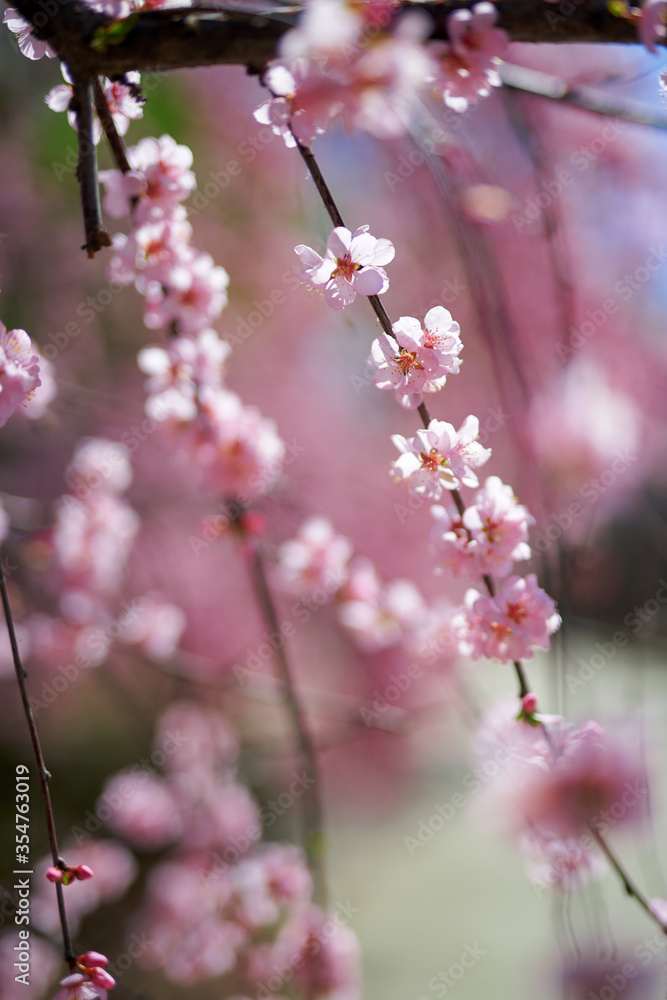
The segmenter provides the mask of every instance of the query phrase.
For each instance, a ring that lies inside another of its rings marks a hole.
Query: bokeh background
[[[543,707],[577,721],[624,722],[641,734],[656,775],[652,828],[617,837],[616,845],[652,895],[664,895],[664,802],[660,787],[665,723],[664,614],[659,594],[667,569],[665,374],[667,112],[657,79],[663,61],[635,48],[511,46],[510,63],[555,76],[620,110],[639,101],[655,122],[644,126],[612,112],[603,115],[506,87],[460,119],[434,104],[415,109],[413,135],[386,143],[334,129],[314,146],[347,224],[392,239],[397,251],[384,301],[390,316],[415,315],[441,303],[459,320],[464,344],[462,371],[430,405],[433,415],[456,424],[475,412],[493,457],[487,471],[501,476],[536,516],[536,555],[530,566],[557,601],[565,622],[552,651],[528,666]],[[448,653],[428,665],[381,726],[366,726],[359,714],[409,661],[401,647],[365,654],[355,646],[328,605],[297,628],[289,648],[320,755],[328,821],[331,897],[356,909],[349,925],[361,941],[366,996],[413,1000],[446,995],[432,983],[470,947],[482,955],[448,991],[464,998],[558,996],[558,951],[572,949],[568,932],[630,953],[655,931],[624,897],[613,877],[563,900],[526,878],[521,857],[468,802],[421,848],[411,851],[404,840],[456,793],[473,765],[469,738],[483,705],[515,692],[509,669],[456,662]],[[386,579],[410,578],[429,601],[462,599],[464,583],[434,574],[427,506],[413,511],[387,472],[395,453],[389,435],[414,433],[415,417],[373,386],[366,360],[377,326],[364,301],[337,315],[293,279],[295,244],[325,242],[330,226],[298,156],[254,121],[251,113],[263,98],[259,83],[239,69],[220,68],[147,76],[144,118],[130,127],[128,142],[167,133],[194,150],[198,192],[189,202],[195,244],[230,273],[229,302],[217,329],[235,345],[228,369],[228,386],[273,419],[296,455],[262,508],[269,517],[268,551],[290,537],[309,514],[325,514]],[[57,615],[50,527],[75,445],[85,435],[124,441],[142,421],[145,393],[135,354],[155,337],[142,323],[140,298],[131,287],[110,295],[104,254],[85,259],[74,165],[75,134],[44,102],[44,93],[61,81],[56,61],[27,62],[5,31],[0,39],[0,315],[7,328],[22,327],[43,348],[54,343],[57,396],[37,422],[15,415],[0,435],[1,491],[13,525],[7,552],[17,620]],[[261,803],[270,800],[298,764],[269,662],[248,685],[239,685],[233,669],[257,646],[263,631],[243,562],[228,536],[195,553],[192,543],[204,519],[220,512],[220,499],[191,481],[167,440],[153,432],[132,453],[134,479],[127,498],[142,520],[117,603],[154,590],[184,610],[187,623],[177,654],[166,664],[114,646],[104,664],[81,675],[39,716],[59,825],[65,833],[87,816],[110,775],[149,754],[155,722],[173,701],[186,698],[218,707],[240,735],[239,774]],[[12,842],[14,766],[31,760],[7,648],[0,661],[2,845]],[[77,936],[112,955],[121,953],[156,852],[138,853],[139,875],[126,895],[87,917]],[[133,965],[119,982],[118,997],[221,997],[235,993],[229,980],[183,986]],[[58,671],[58,654],[29,657],[29,682],[35,697]],[[35,781],[31,817],[33,859],[47,853]],[[298,819],[290,809],[266,834],[269,840],[297,838]],[[665,994],[662,941],[648,965],[656,975],[651,997]],[[2,887],[12,896],[11,853],[6,846]],[[61,334],[72,321],[81,329],[63,348]],[[281,614],[290,618],[291,598],[279,597]],[[591,666],[599,645],[615,649]],[[442,127],[445,141],[428,141]],[[612,644],[621,629],[629,642]]]

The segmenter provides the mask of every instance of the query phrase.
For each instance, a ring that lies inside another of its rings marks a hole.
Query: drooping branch
[[[22,16],[32,24],[38,37],[49,42],[64,62],[85,77],[92,78],[98,75],[119,76],[131,70],[163,71],[178,68],[226,64],[246,66],[251,72],[259,73],[276,53],[278,43],[283,34],[296,23],[299,11],[261,14],[240,10],[237,2],[232,9],[202,7],[134,12],[124,37],[104,37],[110,22],[107,17],[94,11],[82,0],[15,0],[14,4]],[[555,43],[637,43],[636,25],[609,12],[606,0],[561,0],[559,4],[536,0],[497,0],[499,23],[513,41]],[[473,0],[449,0],[416,4],[405,0],[397,5],[397,16],[404,9],[416,6],[432,15],[434,23],[433,38],[445,38],[445,19],[453,10],[472,6]]]
[[[77,117],[78,149],[77,179],[79,183],[81,194],[86,241],[84,246],[90,259],[98,250],[111,245],[111,238],[104,228],[101,218],[96,154],[93,131],[93,86],[90,80],[80,79],[78,75],[74,75],[72,108]]]

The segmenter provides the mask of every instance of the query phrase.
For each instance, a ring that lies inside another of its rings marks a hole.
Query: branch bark
[[[215,65],[244,65],[251,73],[261,73],[269,59],[275,56],[280,38],[297,21],[298,13],[263,14],[204,7],[137,12],[124,40],[92,48],[95,33],[111,23],[107,17],[94,11],[82,0],[13,0],[22,16],[32,24],[36,35],[51,44],[62,60],[82,77],[91,79],[98,75],[117,77],[131,70],[164,71],[180,68]],[[513,41],[552,43],[637,43],[636,25],[609,13],[606,0],[563,0],[559,3],[548,3],[544,0],[497,0],[499,23]],[[446,38],[445,19],[453,10],[471,7],[473,0],[444,0],[418,4],[419,9],[427,11],[434,20],[433,38]],[[405,0],[397,8],[397,12],[417,5]]]

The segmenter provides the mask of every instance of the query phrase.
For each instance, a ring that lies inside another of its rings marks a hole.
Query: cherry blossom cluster
[[[384,390],[394,390],[398,402],[406,408],[413,409],[422,404],[425,395],[431,394],[443,388],[446,383],[447,375],[459,373],[461,361],[458,356],[463,346],[459,336],[460,328],[445,307],[437,306],[428,311],[423,324],[414,317],[402,317],[392,325],[393,336],[382,334],[372,344],[370,362],[378,368],[374,381],[377,388]]]
[[[109,958],[98,952],[90,951],[76,958],[76,968],[81,971],[70,974],[60,981],[61,990],[53,1000],[106,1000],[108,990],[113,989],[116,983],[112,976],[103,967],[109,964]]]
[[[648,780],[639,750],[631,741],[612,738],[593,720],[577,728],[560,717],[536,715],[536,704],[526,705],[512,700],[493,704],[483,716],[475,739],[475,748],[480,759],[502,760],[502,768],[485,792],[477,810],[479,818],[512,834],[526,858],[528,874],[539,887],[566,890],[583,886],[589,879],[597,879],[606,871],[606,863],[595,837],[618,825],[635,824],[648,814]]]
[[[212,488],[226,496],[244,495],[249,501],[269,491],[281,473],[285,447],[272,420],[265,419],[255,407],[246,405],[224,385],[224,366],[231,349],[212,327],[227,303],[228,273],[207,254],[198,252],[191,244],[192,231],[183,202],[196,186],[191,151],[166,135],[160,139],[146,138],[127,151],[132,170],[128,174],[117,170],[103,171],[99,176],[106,189],[105,210],[114,218],[131,215],[133,228],[129,235],[115,234],[108,277],[120,285],[133,283],[145,299],[144,322],[150,329],[162,331],[167,343],[146,348],[139,353],[138,366],[148,376],[146,413],[169,433],[171,439]]]
[[[346,0],[314,0],[306,6],[297,26],[281,39],[278,58],[270,64],[262,80],[273,96],[256,110],[254,117],[283,138],[287,146],[294,146],[297,140],[306,146],[326,129],[331,120],[340,117],[348,129],[361,128],[380,138],[391,138],[405,133],[413,103],[425,94],[435,94],[456,111],[462,111],[502,83],[496,67],[509,42],[504,32],[495,27],[497,13],[494,4],[482,1],[469,9],[452,12],[446,19],[448,42],[428,41],[434,27],[428,14],[415,10],[395,18],[395,4],[390,0],[361,4]]]
[[[310,516],[300,527],[295,537],[283,543],[277,550],[274,580],[277,587],[286,593],[305,598],[316,595],[319,603],[333,601],[339,621],[347,633],[362,652],[371,653],[401,646],[409,653],[432,660],[431,652],[439,646],[439,652],[451,654],[445,658],[451,661],[454,641],[442,644],[443,633],[452,629],[452,608],[441,602],[430,607],[415,584],[406,578],[384,582],[372,561],[366,557],[354,554],[352,542],[338,532],[326,516]]]
[[[106,660],[114,640],[136,647],[153,660],[165,660],[173,655],[186,624],[184,612],[158,592],[150,592],[119,604],[118,594],[123,582],[127,563],[140,527],[140,519],[123,495],[131,483],[133,474],[126,445],[102,438],[87,438],[79,442],[65,475],[71,491],[56,500],[53,529],[40,540],[50,567],[46,581],[51,592],[57,594],[59,617],[52,617],[41,611],[30,614],[21,625],[22,653],[48,674],[52,669],[61,674],[64,664],[99,666]]]
[[[154,745],[160,749],[172,738],[171,752],[166,755],[163,775],[137,767],[113,776],[103,790],[97,810],[113,831],[142,852],[169,849],[169,855],[158,862],[149,876],[145,901],[136,923],[149,945],[137,960],[148,969],[160,969],[170,980],[189,984],[232,972],[244,982],[250,997],[262,986],[264,996],[281,995],[285,980],[275,973],[285,966],[285,958],[304,956],[296,975],[304,994],[316,1000],[330,997],[335,989],[347,1000],[356,1000],[360,995],[357,942],[353,934],[311,903],[312,883],[303,852],[295,846],[261,842],[262,823],[271,824],[271,802],[261,809],[236,774],[238,742],[227,721],[216,711],[191,702],[173,703],[158,723]]]

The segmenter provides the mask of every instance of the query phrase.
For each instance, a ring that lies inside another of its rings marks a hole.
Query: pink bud
[[[77,957],[77,962],[84,967],[98,967],[108,964],[108,958],[104,955],[95,951],[89,951]]]
[[[116,983],[112,976],[102,969],[96,967],[90,969],[89,978],[95,985],[107,990],[113,989],[115,987]]]
[[[522,699],[522,710],[527,715],[532,715],[537,710],[538,704],[537,696],[533,693],[528,692]]]
[[[75,879],[84,881],[94,876],[94,873],[89,866],[82,864],[71,868],[71,873]]]
[[[246,512],[239,518],[242,529],[246,534],[251,535],[260,536],[265,532],[268,522],[266,517],[262,514],[258,512]]]
[[[63,874],[62,870],[54,866],[48,869],[46,873],[46,877],[49,881],[54,883],[61,882],[63,878]]]

